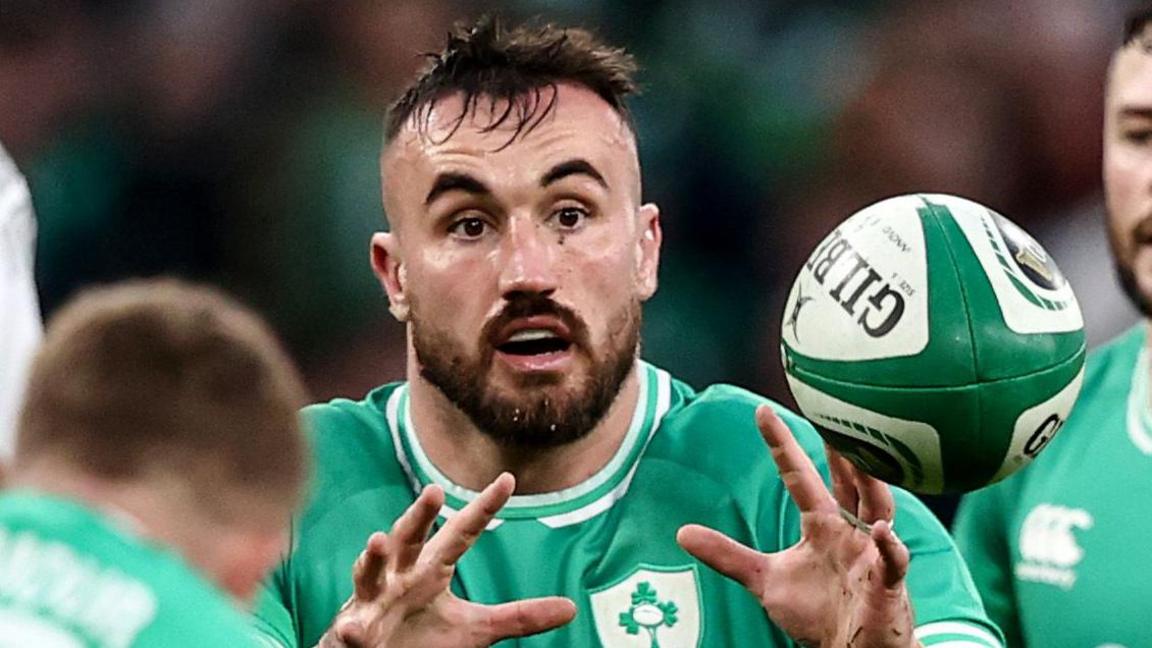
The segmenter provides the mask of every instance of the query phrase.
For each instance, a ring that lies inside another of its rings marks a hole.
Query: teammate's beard
[[[1142,313],[1145,318],[1152,318],[1152,297],[1143,293],[1131,267],[1117,259],[1115,265],[1117,276],[1122,289],[1132,304]]]
[[[419,315],[418,303],[413,303],[411,322],[414,348],[422,377],[437,388],[476,425],[479,430],[502,445],[526,448],[550,448],[570,443],[584,437],[598,424],[614,401],[636,358],[641,324],[640,303],[634,300],[610,319],[603,355],[594,353],[590,343],[587,327],[575,313],[545,296],[526,294],[510,300],[500,314],[485,325],[480,337],[480,351],[472,356],[446,332],[437,329]],[[561,391],[557,387],[566,377],[546,376],[530,378],[510,391],[496,389],[487,382],[493,361],[495,334],[511,320],[535,315],[551,315],[561,319],[572,335],[572,352],[590,359],[590,369],[583,376],[567,376],[569,380],[578,378],[574,385]]]
[[[1121,288],[1134,306],[1147,318],[1152,318],[1152,296],[1145,293],[1141,288],[1134,271],[1131,260],[1123,260],[1120,251],[1120,247],[1110,230],[1109,242],[1111,246],[1116,272]],[[1127,234],[1130,238],[1130,244],[1134,251],[1138,246],[1152,243],[1152,215],[1143,219]]]

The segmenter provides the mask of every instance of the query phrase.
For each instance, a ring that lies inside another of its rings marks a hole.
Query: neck
[[[618,450],[628,431],[639,394],[638,363],[633,366],[607,413],[587,435],[574,442],[550,449],[508,447],[497,443],[479,429],[433,385],[423,379],[410,355],[409,368],[409,405],[414,431],[424,451],[435,466],[454,483],[471,490],[480,491],[504,471],[511,472],[517,479],[516,494],[534,494],[558,491],[578,485],[602,469]]]
[[[214,578],[217,561],[212,538],[219,534],[220,528],[205,523],[204,518],[184,505],[189,495],[186,488],[172,480],[145,479],[124,481],[110,480],[86,474],[71,466],[41,462],[13,472],[10,487],[25,488],[77,501],[97,511],[134,535],[154,543],[174,549],[199,570]]]

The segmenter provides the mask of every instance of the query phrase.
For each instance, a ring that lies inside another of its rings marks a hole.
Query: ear
[[[389,299],[389,310],[398,321],[407,322],[409,314],[409,305],[406,289],[406,270],[399,253],[399,244],[394,232],[377,232],[372,236],[370,248],[371,263],[374,273],[384,289]]]
[[[263,531],[237,529],[225,532],[217,539],[220,563],[216,576],[218,584],[238,600],[245,603],[251,603],[261,583],[287,551],[287,535],[283,530]]]
[[[637,243],[637,284],[640,295],[641,301],[647,301],[657,291],[660,250],[662,239],[662,233],[659,207],[652,203],[646,203],[639,208],[638,215],[640,227],[640,236]]]

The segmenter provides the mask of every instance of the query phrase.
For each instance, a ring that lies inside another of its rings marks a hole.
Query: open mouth
[[[571,342],[550,330],[544,329],[522,329],[512,334],[502,343],[496,346],[499,351],[508,355],[521,356],[536,356],[567,351],[571,346]]]

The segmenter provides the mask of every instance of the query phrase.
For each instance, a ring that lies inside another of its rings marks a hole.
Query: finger
[[[852,470],[852,464],[829,445],[825,443],[825,451],[832,480],[834,497],[840,507],[844,510],[854,515],[858,515],[859,497]]]
[[[393,525],[391,533],[391,545],[390,558],[395,569],[405,570],[415,563],[427,540],[429,532],[444,503],[444,492],[440,486],[430,485],[423,489],[417,498]]]
[[[357,559],[353,567],[354,594],[357,599],[370,600],[379,595],[381,575],[385,562],[386,550],[388,539],[387,535],[382,532],[376,532],[369,537],[366,546]]]
[[[337,618],[330,632],[324,634],[317,648],[361,648],[367,646],[367,633],[362,623],[358,620],[347,618]]]
[[[747,589],[759,598],[762,594],[768,567],[768,557],[760,552],[746,546],[713,529],[694,524],[681,527],[676,536],[677,543],[687,552],[722,574],[740,583]]]
[[[790,430],[768,405],[761,405],[756,410],[756,422],[771,451],[772,456],[778,468],[781,478],[796,504],[802,512],[815,511],[837,512],[838,508],[835,500],[825,485],[811,460],[796,441]]]
[[[881,582],[886,589],[890,590],[898,588],[905,578],[910,561],[909,551],[902,541],[897,537],[889,522],[885,520],[880,520],[874,524],[871,535],[879,551],[881,559]]]
[[[481,643],[485,645],[508,638],[523,637],[551,630],[568,623],[576,616],[576,606],[570,599],[562,597],[544,597],[488,606],[477,606],[484,610],[484,619]]]
[[[453,566],[459,559],[473,544],[489,523],[505,504],[515,489],[515,478],[509,473],[502,473],[471,502],[449,520],[433,537],[428,543],[428,548],[436,564],[445,567]]]
[[[854,482],[860,499],[858,517],[866,523],[872,524],[880,520],[892,521],[894,518],[895,506],[891,491],[887,484],[864,473],[854,466],[851,466]]]

